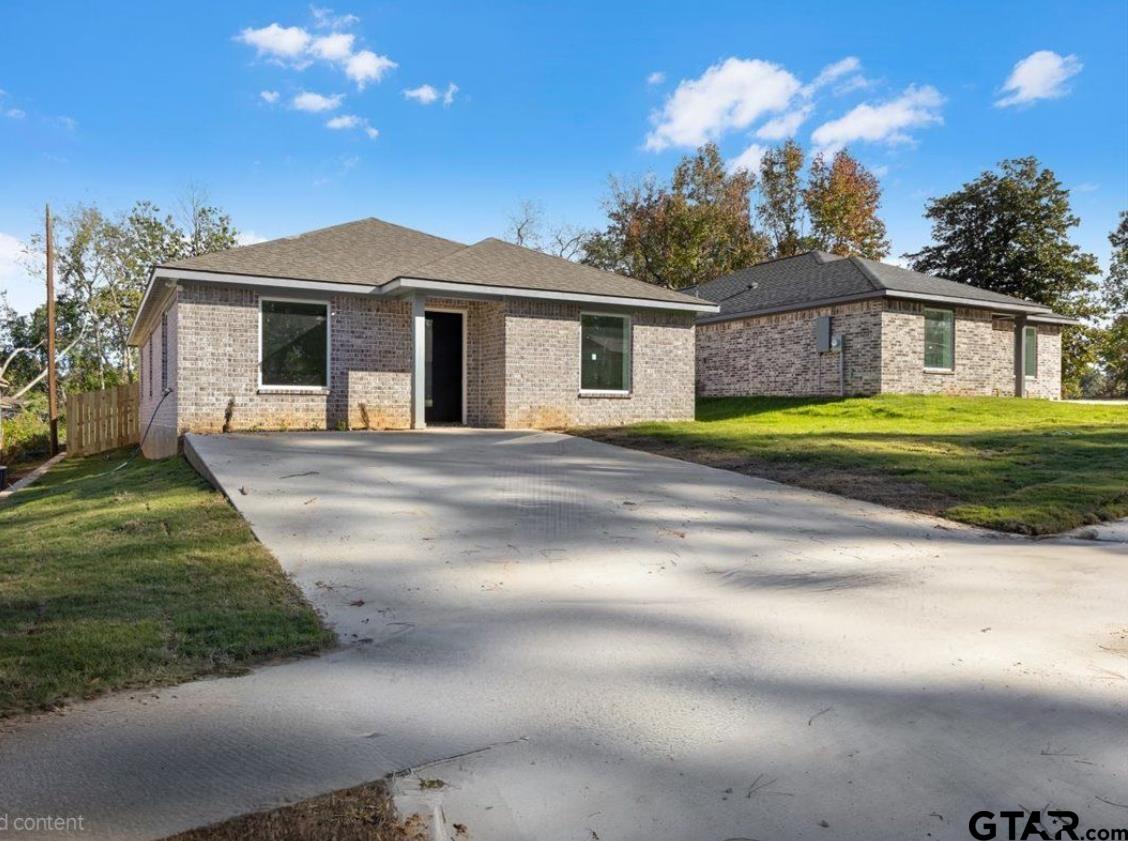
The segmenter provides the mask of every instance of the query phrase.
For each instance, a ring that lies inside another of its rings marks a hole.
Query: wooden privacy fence
[[[66,406],[67,451],[72,456],[93,454],[138,443],[140,434],[139,419],[140,384],[135,382],[97,391],[68,395]]]

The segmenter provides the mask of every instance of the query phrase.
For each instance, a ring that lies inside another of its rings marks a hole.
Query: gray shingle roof
[[[697,298],[628,277],[604,271],[493,238],[487,238],[471,246],[404,273],[406,277],[558,292],[567,292],[697,304],[706,303]]]
[[[701,299],[491,238],[469,246],[373,218],[369,218],[293,236],[168,263],[162,268],[185,269],[267,277],[382,286],[398,277],[405,277],[494,286],[509,286],[542,291],[624,297],[680,303],[703,303]]]
[[[465,248],[463,244],[373,218],[367,218],[306,233],[168,263],[165,267],[271,277],[373,285],[383,285],[413,267]]]
[[[741,314],[801,308],[829,301],[902,294],[931,296],[958,301],[967,301],[1048,312],[1048,308],[1017,298],[981,289],[965,284],[858,257],[845,258],[816,250],[791,257],[761,263],[702,284],[696,292],[703,298],[718,303],[721,308],[720,314],[703,316],[711,321]]]

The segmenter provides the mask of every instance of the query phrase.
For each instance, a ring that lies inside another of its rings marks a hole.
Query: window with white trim
[[[328,329],[329,311],[327,303],[262,299],[261,305],[260,369],[262,386],[292,388],[324,388],[328,386]]]
[[[629,316],[597,313],[582,313],[581,318],[581,390],[597,392],[625,392],[630,390],[631,354],[631,321]]]
[[[168,389],[168,353],[167,330],[167,312],[161,316],[161,388],[162,395]]]
[[[1024,368],[1024,376],[1027,378],[1036,378],[1037,374],[1037,328],[1032,326],[1026,326],[1023,330],[1024,352],[1023,356]]]
[[[938,309],[924,308],[924,368],[936,370],[954,370],[954,311],[947,309]]]

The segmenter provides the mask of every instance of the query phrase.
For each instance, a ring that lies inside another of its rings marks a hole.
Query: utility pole
[[[58,399],[55,340],[56,336],[56,312],[54,282],[54,256],[52,222],[49,204],[46,208],[46,276],[47,298],[47,327],[48,403],[50,449],[50,453],[53,457],[59,452],[58,431]]]

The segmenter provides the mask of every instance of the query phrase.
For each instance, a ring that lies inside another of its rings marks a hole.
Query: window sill
[[[630,399],[633,392],[626,390],[585,390],[581,389],[578,393],[578,397],[582,399]]]
[[[955,375],[954,368],[932,368],[926,367],[922,370],[927,374]]]
[[[259,386],[256,393],[261,394],[290,395],[313,395],[324,396],[329,394],[329,388],[325,387],[281,386]]]

